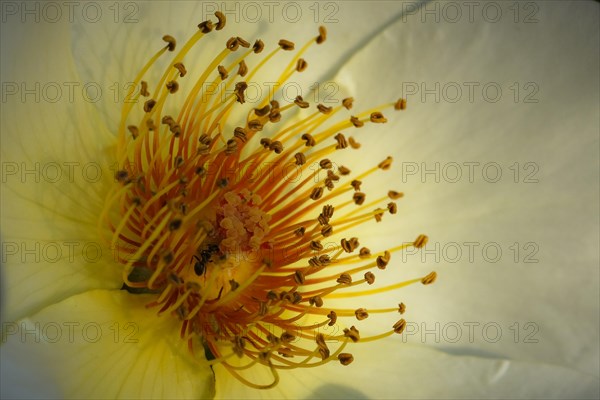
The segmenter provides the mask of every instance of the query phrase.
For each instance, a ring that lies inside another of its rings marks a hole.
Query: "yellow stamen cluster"
[[[252,387],[267,388],[278,383],[278,369],[317,366],[335,359],[346,366],[355,360],[351,354],[342,352],[349,342],[365,342],[402,332],[407,323],[402,318],[380,335],[363,338],[356,327],[331,329],[349,317],[361,321],[376,313],[405,313],[405,304],[386,309],[328,308],[328,300],[382,293],[414,283],[430,284],[435,280],[435,272],[420,278],[363,291],[347,290],[362,285],[375,285],[374,269],[386,269],[393,254],[409,246],[424,247],[427,237],[374,254],[355,236],[343,233],[372,220],[379,221],[385,213],[395,214],[401,193],[393,190],[369,203],[361,187],[362,181],[377,171],[389,169],[393,161],[390,156],[363,173],[353,174],[349,168],[336,164],[328,157],[349,147],[357,150],[361,145],[342,131],[388,122],[381,108],[405,109],[404,99],[364,112],[349,114],[354,99],[346,98],[338,106],[313,105],[314,111],[305,118],[291,122],[289,115],[301,109],[311,109],[311,104],[300,96],[287,104],[280,104],[272,92],[252,108],[247,104],[245,91],[257,72],[281,51],[295,51],[294,42],[282,39],[271,53],[261,56],[266,44],[259,40],[253,44],[234,36],[196,77],[184,57],[203,36],[225,27],[225,16],[217,11],[217,22],[205,21],[178,53],[175,39],[168,35],[162,37],[166,44],[142,69],[134,81],[139,91],[132,91],[122,110],[118,146],[119,172],[100,219],[100,227],[109,225],[112,235],[109,239],[123,268],[124,287],[132,292],[155,293],[157,298],[148,305],[180,322],[182,338],[194,353],[207,354],[212,363],[220,363],[238,379]],[[301,57],[312,44],[325,42],[326,30],[321,26],[318,35],[297,51],[277,80],[279,87],[295,74],[304,71],[309,64]],[[151,84],[143,79],[166,51],[173,52],[170,63],[151,91]],[[268,368],[274,378],[269,383],[252,383],[243,377],[243,370],[259,364]],[[242,107],[248,108],[246,119],[236,124],[231,112]],[[138,118],[134,114],[136,105],[144,111]],[[246,362],[234,362],[236,356]],[[332,123],[342,113],[348,114]]]

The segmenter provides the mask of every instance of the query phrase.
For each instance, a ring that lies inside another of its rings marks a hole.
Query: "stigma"
[[[133,293],[151,293],[154,299],[146,305],[180,325],[180,335],[192,353],[224,366],[236,379],[254,388],[271,388],[279,382],[279,370],[315,367],[334,360],[344,367],[354,362],[354,356],[346,350],[349,344],[372,341],[404,332],[406,304],[396,302],[388,308],[367,308],[366,300],[371,296],[394,294],[397,289],[412,284],[430,285],[437,278],[435,271],[413,279],[380,285],[375,276],[393,266],[392,255],[409,247],[422,248],[428,240],[426,235],[375,253],[361,243],[369,238],[359,237],[365,224],[377,224],[388,214],[395,215],[403,193],[389,187],[373,194],[363,190],[363,184],[372,174],[384,173],[392,167],[392,158],[387,156],[358,172],[336,162],[337,152],[360,152],[361,143],[354,137],[367,124],[381,125],[389,121],[383,112],[407,109],[404,98],[360,112],[353,111],[354,100],[348,97],[335,104],[312,104],[301,96],[284,102],[277,90],[252,102],[246,92],[258,72],[273,71],[271,64],[283,53],[292,53],[287,65],[274,76],[278,88],[310,66],[303,57],[311,46],[323,44],[328,36],[324,27],[299,50],[290,39],[282,39],[271,48],[260,40],[250,42],[238,36],[224,38],[222,50],[206,60],[206,66],[193,65],[199,61],[186,55],[208,35],[216,35],[227,26],[224,14],[216,12],[216,21],[205,21],[179,51],[175,37],[164,35],[162,46],[141,69],[124,105],[118,133],[117,158],[120,166],[98,222],[101,228],[110,228],[109,242],[122,268],[123,289]],[[374,336],[362,337],[356,325],[379,313],[395,314],[386,330]],[[244,375],[246,369],[264,367],[271,377],[264,382],[250,382]],[[332,299],[344,299],[350,308],[332,307]],[[169,57],[165,71],[157,71],[157,60]]]

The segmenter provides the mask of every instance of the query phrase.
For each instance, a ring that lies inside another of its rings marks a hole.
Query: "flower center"
[[[373,270],[386,270],[392,254],[411,246],[421,248],[428,242],[426,236],[374,254],[353,233],[361,224],[380,222],[384,214],[395,214],[402,193],[391,189],[367,202],[367,194],[360,189],[365,178],[391,167],[391,156],[358,174],[328,158],[339,151],[359,150],[361,144],[342,132],[387,122],[380,108],[406,109],[406,102],[401,99],[378,108],[339,118],[354,107],[351,97],[334,106],[317,105],[307,116],[292,121],[289,115],[294,111],[306,111],[312,106],[300,96],[285,105],[274,99],[278,92],[268,94],[252,107],[248,107],[245,92],[257,73],[280,52],[294,51],[295,44],[283,39],[273,51],[260,59],[265,46],[259,39],[253,44],[234,36],[197,76],[190,76],[183,61],[192,47],[213,29],[220,30],[225,27],[225,16],[217,11],[217,22],[202,22],[197,33],[175,54],[151,93],[145,76],[150,75],[157,59],[176,48],[176,40],[167,34],[163,39],[168,43],[149,60],[134,81],[140,91],[128,93],[119,129],[117,156],[121,166],[99,221],[110,229],[109,242],[123,267],[124,288],[132,293],[155,293],[155,300],[148,304],[181,325],[181,337],[194,354],[207,354],[210,363],[220,363],[245,384],[259,388],[273,387],[278,381],[278,369],[317,366],[335,359],[347,366],[354,356],[343,351],[348,343],[370,341],[403,331],[407,321],[400,319],[379,335],[363,338],[350,320],[362,321],[374,313],[405,313],[404,302],[385,309],[368,309],[353,302],[351,308],[329,307],[329,299],[355,299],[391,291],[413,283],[432,284],[436,273],[384,286],[376,285]],[[308,67],[302,56],[312,44],[325,42],[327,31],[321,27],[318,35],[297,52],[277,80],[280,85]],[[244,370],[260,364],[273,376],[269,382],[250,383],[244,376]],[[241,106],[246,118],[240,121],[232,116]],[[356,290],[361,285],[374,285],[372,289]],[[143,107],[135,107],[143,99]]]

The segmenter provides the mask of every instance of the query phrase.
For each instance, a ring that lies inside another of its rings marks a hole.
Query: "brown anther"
[[[305,234],[305,228],[303,227],[299,227],[301,228],[297,228],[294,232],[296,236],[301,237]]]
[[[333,232],[333,228],[331,225],[327,224],[323,226],[323,227],[321,230],[321,235],[325,237],[326,237],[330,236]]]
[[[238,147],[237,142],[235,139],[229,139],[226,144],[225,154],[228,155],[230,155],[236,152]]]
[[[197,149],[197,154],[201,155],[205,155],[209,153],[210,153],[210,147],[206,145],[200,145]]]
[[[182,156],[176,156],[174,160],[174,164],[175,168],[179,168],[184,164],[184,160]],[[180,183],[184,185],[187,184],[187,176],[186,178],[185,176],[180,178]]]
[[[280,107],[280,106],[279,102],[275,100],[271,100],[270,103],[272,109],[279,109]]]
[[[342,105],[348,110],[350,110],[352,108],[354,99],[351,97],[350,97],[342,100]]]
[[[231,37],[226,43],[226,48],[233,52],[234,51],[236,51],[239,47],[239,41],[237,37]]]
[[[332,162],[328,159],[324,159],[319,162],[319,166],[323,169],[331,169],[333,166]]]
[[[392,157],[388,156],[386,159],[378,164],[378,168],[382,169],[383,170],[389,170],[389,169],[391,166],[393,159]]]
[[[248,86],[247,83],[242,81],[243,82],[237,82],[235,86],[235,94],[238,102],[242,104],[245,102],[244,92]]]
[[[173,94],[177,92],[179,88],[179,86],[178,82],[172,80],[166,83],[166,87],[170,94]]]
[[[239,45],[245,48],[249,48],[250,47],[250,43],[244,39],[238,36],[239,37],[236,37],[237,40]]]
[[[327,173],[327,179],[331,179],[329,180],[336,182],[340,180],[340,177],[333,172],[332,170],[328,170]]]
[[[348,329],[349,328],[344,329],[344,336],[349,338],[355,343],[359,341],[360,339],[360,335],[358,330],[353,326],[350,327],[352,328]]]
[[[322,212],[325,217],[330,218],[332,217],[335,209],[332,205],[325,205],[323,208]]]
[[[305,281],[305,277],[303,272],[299,270],[295,271],[295,272],[293,277],[295,282],[300,285],[304,284]]]
[[[199,138],[199,142],[204,145],[207,146],[211,145],[212,141],[212,140],[209,135],[205,134],[202,134]]]
[[[214,27],[214,26],[211,20],[206,20],[208,21],[201,22],[198,26],[202,33],[206,34],[212,31]]]
[[[342,353],[338,354],[338,359],[342,365],[346,366],[350,364],[354,361],[354,358],[352,354],[348,353]]]
[[[247,140],[247,136],[245,131],[244,128],[240,127],[236,127],[234,130],[234,137],[238,138],[241,142],[246,142]]]
[[[330,219],[324,215],[322,214],[320,214],[318,218],[318,221],[320,225],[324,225],[328,224]]]
[[[195,173],[200,176],[202,176],[206,174],[206,169],[203,167],[201,166],[196,168]]]
[[[242,357],[244,353],[245,343],[245,339],[239,335],[235,335],[235,336],[232,341],[233,345],[233,350],[235,354],[239,357]]]
[[[290,301],[294,304],[298,304],[303,300],[301,295],[298,292],[294,292],[292,295],[292,301]]]
[[[261,39],[257,40],[256,40],[253,46],[253,50],[255,54],[261,53],[264,48],[264,44]]]
[[[314,296],[309,299],[309,303],[310,305],[314,305],[319,308],[323,306],[324,303],[323,302],[322,298],[319,296]]]
[[[361,144],[357,142],[356,141],[353,137],[349,137],[349,141],[350,145],[353,149],[359,149],[361,146]]]
[[[315,256],[313,257],[312,257],[308,260],[308,264],[312,267],[318,267],[322,266],[321,262],[319,261],[319,257]]]
[[[265,105],[264,107],[260,108],[254,108],[254,114],[259,117],[262,117],[268,114],[269,114],[270,110],[271,109],[269,105]]]
[[[360,191],[360,186],[361,188],[362,181],[358,180],[354,180],[351,182],[351,186],[357,191]]]
[[[275,123],[280,121],[281,117],[280,110],[279,108],[272,108],[270,112],[269,113],[269,120],[271,123]]]
[[[413,244],[415,248],[421,248],[425,246],[427,244],[428,240],[428,236],[421,234],[415,239],[415,240]]]
[[[248,128],[253,131],[262,131],[263,129],[263,124],[257,119],[253,119],[248,122]]]
[[[145,97],[148,97],[150,93],[148,91],[148,83],[145,81],[141,81],[141,87],[140,94]]]
[[[420,280],[423,285],[428,285],[434,283],[437,277],[437,273],[435,272],[436,271],[432,272]]]
[[[406,109],[407,105],[407,103],[406,99],[400,98],[394,105],[394,109],[397,110],[402,110]]]
[[[243,77],[247,74],[248,70],[248,68],[244,60],[242,60],[239,64],[237,74],[242,77]]]
[[[349,240],[345,239],[346,238],[341,239],[341,246],[344,251],[348,253],[351,253],[359,246],[358,239],[354,237]]]
[[[359,128],[363,126],[364,126],[364,124],[359,118],[352,116],[350,120],[355,127]]]
[[[392,202],[391,202],[387,204],[388,212],[389,210],[390,214],[396,214],[397,212],[397,207],[396,203]]]
[[[282,142],[278,141],[275,141],[270,144],[269,149],[276,153],[277,154],[281,154],[283,151],[283,146]]]
[[[404,314],[406,310],[406,307],[404,303],[402,302],[400,303],[399,304],[398,311],[400,314]]]
[[[360,192],[355,192],[353,196],[354,203],[357,205],[361,205],[364,203],[366,196],[364,193]]]
[[[294,50],[295,46],[296,45],[292,42],[284,39],[280,39],[278,43],[279,47],[285,51],[289,51]]]
[[[238,282],[233,279],[229,280],[229,282],[231,287],[231,291],[235,291],[240,286]]]
[[[355,310],[355,315],[358,321],[368,318],[369,315],[366,309],[362,308],[358,308],[360,309]]]
[[[169,127],[176,123],[175,122],[174,119],[170,116],[168,115],[162,116],[161,123],[169,126]]]
[[[136,125],[130,125],[127,127],[132,136],[133,139],[136,139],[139,135],[139,131]]]
[[[227,79],[228,75],[228,73],[225,67],[221,65],[220,64],[217,68],[218,72],[220,76],[221,80],[223,80]]]
[[[388,192],[388,197],[393,200],[399,199],[403,197],[404,195],[404,193],[403,192],[399,192],[391,190],[389,191]]]
[[[342,133],[339,133],[334,137],[337,142],[336,149],[343,149],[347,148],[348,144],[348,143],[345,137]]]
[[[146,125],[149,131],[154,131],[155,129],[154,120],[152,119],[147,119],[146,121]]]
[[[164,263],[168,265],[169,264],[173,262],[174,258],[174,255],[169,249],[162,254],[162,259]]]
[[[277,353],[280,355],[287,358],[291,358],[295,356],[294,355],[293,351],[289,348],[280,346],[279,348],[278,346]]]
[[[338,172],[343,176],[349,175],[352,172],[348,168],[343,166],[339,166],[338,168]]]
[[[222,189],[228,186],[229,184],[229,179],[227,178],[222,178],[218,180],[217,181],[217,186]]]
[[[387,121],[387,120],[383,115],[381,112],[372,112],[370,116],[370,121],[374,123],[386,123]]]
[[[328,107],[322,104],[318,104],[317,107],[320,113],[321,112],[323,114],[330,114],[332,110],[332,107]]]
[[[226,16],[221,12],[216,10],[215,15],[217,17],[218,21],[215,27],[216,30],[222,30],[226,23]]]
[[[309,133],[304,133],[301,137],[301,139],[305,141],[305,145],[308,147],[312,147],[315,146],[316,142],[312,135],[308,134]]]
[[[187,312],[184,306],[182,305],[176,309],[176,312],[180,320],[184,320],[187,315]]]
[[[306,61],[302,58],[299,58],[296,65],[296,71],[298,72],[302,72],[306,69],[308,65]]]
[[[384,214],[383,210],[381,208],[377,208],[375,211],[374,217],[376,221],[377,222],[381,222]]]
[[[129,172],[128,172],[123,169],[116,172],[115,173],[115,179],[119,182],[124,183],[128,183],[132,180],[129,179]]]
[[[327,314],[327,318],[330,320],[328,324],[330,326],[334,326],[337,321],[337,314],[334,312],[336,311],[331,311]]]
[[[313,240],[312,242],[311,240],[310,246],[309,244],[310,249],[315,251],[319,251],[323,249],[323,245],[318,241]]]
[[[180,77],[184,77],[186,75],[187,71],[183,63],[179,62],[174,64],[174,68],[175,68],[178,70]]]
[[[267,293],[267,299],[273,301],[277,300],[278,298],[278,297],[277,293],[271,290]]]
[[[401,319],[393,325],[394,332],[398,334],[402,334],[406,326],[406,321],[403,319]]]
[[[330,264],[331,263],[331,259],[330,258],[327,254],[324,254],[319,256],[319,261],[321,265],[326,266]]]
[[[321,348],[327,349],[327,345],[326,344],[324,335],[322,333],[318,333],[315,338],[316,343],[320,349]]]
[[[309,103],[308,102],[303,100],[302,96],[297,96],[294,102],[297,106],[304,109],[309,107]]]
[[[170,273],[168,276],[169,281],[177,285],[181,285],[184,282],[181,277],[174,273]]]
[[[375,275],[371,272],[369,271],[364,274],[364,278],[367,283],[368,284],[370,285],[374,283],[375,279]]]
[[[386,250],[383,255],[378,256],[376,260],[377,267],[380,269],[385,269],[387,266],[391,258],[391,254],[390,252]]]
[[[314,187],[310,195],[310,198],[313,200],[317,200],[321,198],[323,193],[323,188],[321,187]]]
[[[163,41],[167,42],[167,45],[168,51],[174,51],[176,47],[176,39],[169,35],[164,35],[162,39],[163,39]]]
[[[334,185],[330,178],[326,178],[324,181],[325,187],[330,191],[334,189]]]
[[[352,278],[349,274],[345,273],[342,273],[338,279],[336,281],[337,283],[342,284],[351,284],[352,282]]]
[[[304,154],[299,152],[294,155],[296,162],[295,160],[295,164],[300,166],[305,164],[306,162],[306,158]]]
[[[370,257],[371,254],[370,249],[369,249],[366,247],[362,247],[359,252],[359,257],[362,258],[366,258]]]
[[[268,138],[261,138],[260,143],[265,149],[269,149],[271,144],[271,140]]]
[[[325,27],[323,26],[319,26],[318,31],[319,31],[319,35],[316,38],[316,42],[317,44],[321,44],[326,40],[327,36],[327,32]]]
[[[268,311],[268,308],[266,303],[261,301],[259,303],[259,307],[258,314],[259,316],[263,316],[267,315]]]
[[[144,107],[143,108],[146,113],[149,113],[153,109],[156,104],[156,101],[153,99],[149,99],[144,103]]]
[[[288,332],[283,332],[280,337],[280,341],[284,343],[289,343],[295,340],[296,338],[294,335]]]

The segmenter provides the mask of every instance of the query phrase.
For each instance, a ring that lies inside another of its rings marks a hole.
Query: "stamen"
[[[357,151],[362,147],[355,137],[347,136],[349,129],[386,122],[385,109],[406,109],[405,99],[342,117],[337,115],[353,108],[354,99],[349,96],[336,105],[315,104],[306,117],[292,120],[291,112],[312,107],[301,95],[292,101],[276,101],[279,89],[255,102],[246,91],[267,64],[275,61],[282,50],[295,52],[274,82],[280,87],[294,74],[307,70],[306,53],[311,45],[324,43],[328,34],[324,27],[298,51],[293,42],[283,39],[268,54],[260,55],[266,45],[260,40],[251,42],[232,34],[218,54],[208,58],[204,71],[195,64],[202,60],[187,54],[206,33],[226,28],[226,16],[217,10],[215,23],[209,20],[199,23],[199,30],[176,52],[176,40],[170,35],[162,36],[165,43],[139,72],[123,106],[118,134],[117,157],[121,167],[115,174],[115,185],[107,197],[99,219],[99,230],[112,233],[107,239],[121,265],[124,287],[155,295],[146,306],[180,324],[179,333],[194,356],[212,355],[209,365],[220,363],[239,381],[253,388],[270,388],[278,383],[280,369],[315,367],[336,359],[345,366],[355,359],[343,349],[350,343],[374,341],[404,330],[407,322],[402,318],[389,331],[363,338],[354,326],[347,328],[347,320],[365,320],[373,313],[406,313],[404,302],[386,309],[353,304],[348,308],[330,308],[330,299],[377,295],[415,283],[432,284],[438,275],[433,272],[424,277],[378,286],[371,270],[392,268],[391,255],[408,247],[423,248],[429,239],[423,234],[413,241],[374,254],[359,244],[370,237],[357,237],[364,224],[380,221],[385,213],[398,214],[395,201],[404,195],[394,190],[369,196],[366,204],[369,175],[392,168],[392,157],[357,174],[335,162],[336,151],[350,147]],[[248,368],[262,368],[270,372],[269,382],[251,382],[243,376]],[[170,56],[167,67],[153,84],[151,98],[148,77],[155,75],[158,57]],[[302,179],[281,179],[292,169],[302,175]],[[323,327],[334,327],[344,334],[323,334]],[[189,76],[183,61],[194,63]],[[243,112],[243,119],[233,121],[238,109]],[[244,359],[239,365],[233,365],[232,357]],[[307,317],[317,317],[317,321],[303,322]],[[269,164],[269,172],[260,168]]]

